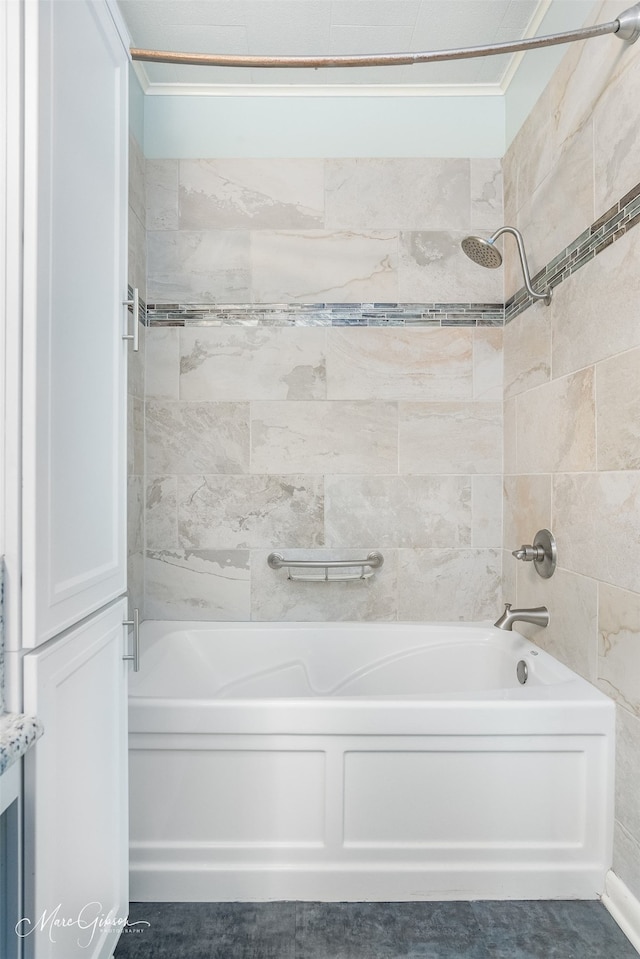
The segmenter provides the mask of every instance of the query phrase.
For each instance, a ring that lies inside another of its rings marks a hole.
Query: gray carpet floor
[[[591,901],[328,903],[286,902],[260,903],[130,903],[129,926],[122,934],[115,952],[116,959],[638,959],[638,954],[600,902]],[[133,925],[140,920],[147,924]]]

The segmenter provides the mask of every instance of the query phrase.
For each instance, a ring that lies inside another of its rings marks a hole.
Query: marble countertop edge
[[[21,758],[43,733],[44,729],[42,723],[34,716],[16,713],[2,713],[0,717],[0,775]]]

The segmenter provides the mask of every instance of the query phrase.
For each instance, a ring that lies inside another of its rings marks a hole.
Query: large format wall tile
[[[178,548],[177,513],[177,476],[146,476],[146,547],[152,549],[174,549]]]
[[[640,837],[640,804],[637,799],[640,794],[640,765],[637,758],[640,753],[640,719],[619,706],[617,710],[616,739],[616,817],[623,822],[632,835]]]
[[[398,580],[398,619],[412,621],[475,621],[495,618],[499,612],[501,592],[501,551],[486,549],[420,549],[399,551]]]
[[[640,565],[637,560],[640,553],[640,473],[628,471],[578,474],[559,474],[554,477],[553,491],[554,501],[554,532],[558,543],[562,545],[562,564],[572,570],[619,587],[640,592]]]
[[[622,824],[616,820],[614,827],[613,871],[623,881],[637,898],[640,893],[640,844]]]
[[[400,403],[399,408],[399,437],[400,473],[497,473],[502,471],[502,403]]]
[[[308,231],[288,232],[254,231],[251,235],[252,292],[253,302],[398,302],[397,254],[398,238],[395,232],[342,232]]]
[[[591,367],[578,373],[552,381],[518,396],[517,405],[517,467],[519,473],[544,473],[594,470],[596,464],[594,371]]]
[[[324,174],[323,161],[315,159],[265,159],[235,158],[231,159],[181,160],[179,167],[179,194],[180,228],[184,230],[210,229],[212,225],[217,229],[311,229],[324,226]]]
[[[548,381],[551,376],[551,326],[549,308],[541,304],[537,304],[506,325],[504,332],[504,371],[505,399]]]
[[[383,402],[289,402],[251,403],[251,471],[255,473],[388,473],[397,471],[397,408],[395,403]]]
[[[399,242],[399,263],[398,296],[400,301],[451,302],[503,302],[503,279],[500,271],[483,269],[469,260],[461,249],[461,241],[467,233],[463,231],[454,232],[434,231],[401,231]]]
[[[471,546],[498,548],[502,547],[502,475],[475,475],[471,477],[472,487],[472,531]]]
[[[412,158],[408,159],[339,159],[326,161],[326,226],[331,229],[410,229],[463,230],[468,228],[470,195],[470,161],[466,159]]]
[[[615,83],[610,84],[594,108],[594,154],[596,211],[603,212],[609,209],[625,192],[636,184],[640,178],[640,128],[637,122],[637,92],[640,81],[640,58],[634,57]]]
[[[493,158],[472,158],[470,170],[471,206],[471,221],[470,225],[472,229],[493,232],[505,222],[503,210],[503,181],[501,160]]]
[[[177,230],[179,225],[178,218],[178,160],[147,160],[146,169],[146,215],[147,229],[152,231],[163,230]]]
[[[244,621],[250,619],[250,596],[249,555],[248,551],[190,550],[147,551],[145,585],[146,618],[153,619],[186,620],[213,620]]]
[[[504,547],[510,551],[518,548],[523,544],[531,543],[538,529],[551,528],[552,502],[552,475],[521,475],[511,476],[507,475],[504,479]]]
[[[358,476],[326,476],[326,541],[328,546],[365,546],[373,542],[378,547],[438,547],[471,545],[471,484],[468,476]]]
[[[640,327],[637,304],[640,300],[640,271],[636,268],[640,258],[640,230],[634,229],[604,250],[583,268],[556,288],[549,312],[553,323],[552,358],[554,376],[559,376],[595,363],[625,350],[640,346]]]
[[[224,231],[212,229],[205,231],[150,231],[147,236],[148,256],[147,301],[153,303],[181,303],[246,302],[250,300],[250,257],[249,234],[241,231]]]
[[[179,399],[180,372],[179,363],[179,329],[173,328],[154,327],[147,330],[146,353],[146,378],[145,391],[147,397],[171,399]]]
[[[448,328],[424,329],[331,329],[327,339],[327,394],[329,399],[375,399],[470,400],[473,395],[473,331]]]
[[[293,582],[287,579],[286,570],[272,570],[267,563],[268,550],[251,552],[251,595],[252,615],[254,620],[307,622],[330,621],[393,621],[397,619],[397,553],[393,550],[384,550],[384,565],[369,579],[350,582]],[[371,549],[367,548],[354,550],[286,550],[289,559],[363,559]],[[359,570],[348,569],[350,575]]]
[[[214,328],[185,328],[180,331],[180,397],[186,400],[269,400],[288,399],[299,400],[324,399],[326,395],[326,331],[322,329]]]
[[[282,476],[178,476],[178,533],[180,546],[193,548],[232,549],[271,547],[276,549],[299,546],[315,547],[323,544],[323,478],[292,475]]]
[[[619,589],[601,582],[599,586],[598,626],[598,686],[628,710],[640,717],[640,594]]]
[[[540,577],[531,564],[523,564],[510,557],[510,562],[517,563],[517,606],[522,607],[548,606],[550,616],[549,626],[543,628],[518,622],[518,630],[590,682],[595,683],[597,674],[597,643],[598,585],[595,580],[558,568],[551,579],[545,580]],[[559,556],[562,562],[562,543]]]
[[[503,398],[503,328],[481,328],[474,331],[473,342],[473,396],[474,400],[501,402]]]
[[[640,469],[640,349],[636,349],[601,362],[596,368],[597,400],[597,444],[598,468],[602,470]]]
[[[186,402],[151,400],[146,403],[146,469],[151,474],[202,473],[241,473],[249,471],[249,403],[236,403]]]

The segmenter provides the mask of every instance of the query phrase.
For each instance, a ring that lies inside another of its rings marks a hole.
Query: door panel
[[[23,646],[32,647],[49,639],[123,593],[126,588],[126,344],[122,339],[125,318],[126,274],[127,55],[104,3],[81,0],[71,3],[41,0],[25,5],[25,205],[23,529]]]
[[[76,955],[94,959],[110,956],[117,940],[115,920],[128,916],[127,805],[127,753],[126,714],[127,666],[123,659],[126,637],[122,624],[127,615],[126,601],[119,601],[62,637],[24,656],[25,711],[37,714],[44,724],[44,735],[25,757],[25,878],[26,892],[24,933],[35,927],[24,939],[27,959],[68,959]],[[59,906],[55,918],[81,920],[63,929],[48,920]],[[92,922],[105,916],[112,920],[95,928],[92,935]]]

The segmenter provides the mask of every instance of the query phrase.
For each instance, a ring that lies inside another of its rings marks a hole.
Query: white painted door
[[[123,593],[126,588],[126,366],[128,345],[124,340],[126,285],[127,55],[104,0],[30,0],[25,5],[25,210],[23,385],[23,645],[31,648],[53,637]]]
[[[75,956],[98,959],[110,956],[118,939],[119,921],[125,920],[128,912],[126,679],[128,666],[122,659],[127,635],[121,623],[126,619],[126,601],[117,601],[62,637],[27,654],[24,659],[25,711],[39,715],[44,725],[44,735],[25,756],[25,874],[26,886],[25,921],[20,927],[27,959],[71,959]],[[73,920],[65,927],[56,924],[55,920]]]

